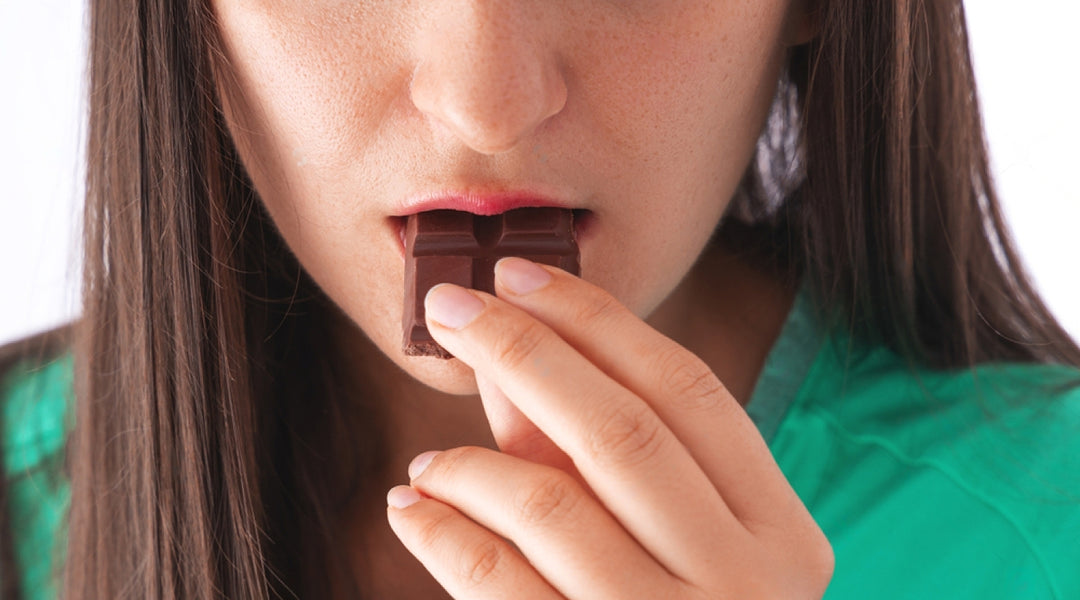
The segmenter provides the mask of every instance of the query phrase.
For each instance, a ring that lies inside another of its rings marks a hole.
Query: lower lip
[[[584,243],[591,238],[595,228],[596,216],[592,211],[581,209],[574,209],[574,222],[575,240],[578,244],[580,252],[584,250]],[[405,233],[406,217],[388,217],[389,226],[398,242],[397,246],[400,256],[405,260]]]

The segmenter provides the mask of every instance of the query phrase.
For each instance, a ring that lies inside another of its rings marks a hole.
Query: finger
[[[496,289],[500,297],[538,318],[607,374],[645,400],[685,446],[722,495],[732,512],[752,531],[756,525],[789,526],[792,514],[805,514],[805,509],[779,468],[755,424],[703,361],[641,320],[602,289],[556,268],[543,266],[518,258],[507,258],[496,264]],[[510,287],[524,275],[538,278],[537,268],[551,279],[542,286],[522,295],[514,292]]]
[[[580,477],[570,458],[516,407],[498,387],[480,373],[475,374],[483,406],[498,447],[503,453],[525,459],[531,462],[547,465],[567,472],[576,478]]]
[[[570,456],[582,477],[624,528],[661,563],[679,577],[689,578],[716,567],[717,552],[726,547],[718,541],[741,542],[744,530],[686,450],[644,402],[604,374],[546,326],[524,312],[495,297],[448,284],[433,287],[426,298],[427,325],[434,338],[450,352],[497,385],[529,419]],[[440,323],[443,318],[460,328],[454,330]]]
[[[481,525],[513,542],[544,579],[569,598],[616,599],[635,597],[666,598],[675,596],[672,592],[676,582],[577,481],[562,471],[483,448],[461,447],[436,454],[418,474],[417,467],[429,456],[421,455],[410,468],[413,486],[425,494],[453,506]]]
[[[437,500],[421,499],[403,509],[394,506],[402,496],[415,495],[415,491],[407,486],[397,486],[389,492],[387,514],[390,527],[405,546],[446,590],[451,596],[460,600],[503,600],[507,598],[525,598],[541,600],[553,600],[562,598],[509,543],[464,516],[458,511]]]

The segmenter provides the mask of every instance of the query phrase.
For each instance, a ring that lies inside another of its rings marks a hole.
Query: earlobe
[[[789,17],[785,34],[786,44],[790,47],[806,44],[815,38],[820,32],[822,11],[824,2],[820,0],[792,0],[789,10]]]

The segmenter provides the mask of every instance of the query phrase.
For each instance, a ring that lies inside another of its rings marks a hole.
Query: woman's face
[[[806,41],[809,27],[793,0],[214,0],[229,64],[220,77],[230,131],[258,192],[281,233],[308,273],[381,350],[416,379],[447,393],[474,393],[472,371],[458,361],[406,356],[401,352],[404,261],[399,216],[418,210],[415,201],[434,198],[472,198],[476,211],[500,211],[508,198],[585,210],[579,231],[582,277],[604,288],[641,317],[649,315],[689,271],[721,217],[747,165],[772,100],[786,46]]]

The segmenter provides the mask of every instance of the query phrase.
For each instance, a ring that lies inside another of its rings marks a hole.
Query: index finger
[[[520,309],[491,295],[441,283],[428,293],[425,303],[429,332],[443,347],[497,385],[515,405],[572,459],[580,475],[605,507],[651,556],[683,581],[696,581],[716,573],[717,565],[746,559],[749,534],[729,510],[715,488],[676,437],[645,402],[596,367],[549,328]]]
[[[592,363],[645,401],[680,440],[723,497],[731,511],[749,530],[760,524],[790,525],[791,508],[803,509],[801,501],[786,480],[754,423],[709,367],[702,360],[637,317],[603,289],[556,268],[540,265],[518,258],[505,258],[496,265],[496,294],[545,323]],[[551,279],[544,285],[523,295],[512,291],[513,280],[537,269],[542,269]]]

